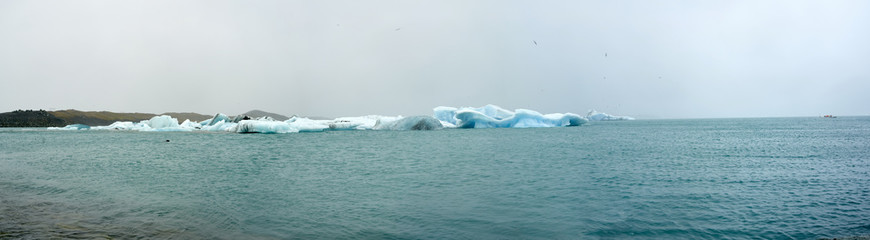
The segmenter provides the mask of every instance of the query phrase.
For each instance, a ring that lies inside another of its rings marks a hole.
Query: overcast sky
[[[571,112],[583,114],[590,109],[621,115],[664,118],[853,115],[870,115],[870,1],[483,1],[43,1],[0,0],[0,112],[22,109],[68,109],[158,113],[174,111],[238,114],[255,108],[282,114],[336,117],[367,115],[431,115],[432,107],[498,105],[508,109],[524,108],[544,112]]]

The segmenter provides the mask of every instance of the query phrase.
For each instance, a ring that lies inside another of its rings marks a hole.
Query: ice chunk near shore
[[[382,118],[378,120],[372,129],[375,130],[434,130],[443,128],[443,126],[439,120],[431,116],[409,116],[411,117],[397,118]]]
[[[81,124],[72,124],[64,127],[48,127],[49,130],[89,130],[91,127],[87,125]]]
[[[589,121],[584,118],[574,113],[557,113],[544,115],[532,110],[522,109],[518,109],[514,112],[509,111],[494,105],[487,105],[480,108],[463,108],[439,107],[433,109],[435,118],[442,122],[445,125],[450,124],[460,128],[518,128],[543,127],[579,126]]]
[[[586,118],[591,121],[612,121],[631,120],[635,120],[634,118],[626,116],[616,116],[601,112],[599,112],[593,109],[594,110],[591,110],[587,113]]]

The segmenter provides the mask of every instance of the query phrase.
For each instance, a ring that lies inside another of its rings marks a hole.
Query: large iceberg
[[[199,122],[187,120],[180,123],[176,119],[166,115],[157,116],[139,122],[119,121],[107,126],[99,126],[89,127],[93,130],[173,131],[202,131],[248,133],[279,133],[316,132],[338,130],[433,130],[445,128],[514,128],[547,127],[578,126],[586,123],[587,119],[576,114],[566,113],[542,114],[533,110],[521,109],[510,111],[491,104],[479,108],[467,107],[460,108],[448,107],[435,107],[433,116],[412,116],[408,117],[371,115],[356,117],[342,117],[330,120],[315,120],[299,117],[294,117],[284,121],[278,121],[268,117],[263,117],[255,119],[242,115],[231,117],[221,113],[215,114],[213,118]],[[63,128],[49,128],[52,129],[88,129],[74,124]]]
[[[589,121],[588,120],[576,114],[570,113],[556,113],[544,115],[533,110],[519,109],[513,112],[506,110],[494,105],[487,105],[480,108],[468,108],[436,107],[433,111],[436,118],[446,125],[448,124],[460,128],[515,128],[548,127],[579,126]]]
[[[444,128],[440,121],[431,116],[410,116],[412,117],[407,117],[395,119],[385,118],[379,119],[373,127],[372,129],[377,130],[434,130]]]
[[[154,129],[175,128],[181,127],[180,126],[177,119],[171,117],[166,115],[162,115],[160,116],[156,116],[151,118],[150,120],[144,121],[148,126]]]
[[[613,121],[632,120],[636,120],[632,117],[624,116],[616,116],[601,112],[599,112],[593,109],[594,110],[591,110],[587,113],[586,118],[591,121]]]

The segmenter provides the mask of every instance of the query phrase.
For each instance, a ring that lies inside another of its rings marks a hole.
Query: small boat
[[[823,118],[838,118],[836,116],[832,115],[824,115]]]

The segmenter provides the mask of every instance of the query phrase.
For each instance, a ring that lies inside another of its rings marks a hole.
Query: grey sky
[[[583,114],[589,109],[641,117],[750,117],[763,116],[870,115],[870,1],[350,1],[5,1],[0,3],[0,112],[22,109],[67,109],[145,112],[192,111],[207,114],[221,112],[234,115],[252,109],[291,114],[339,117],[371,114],[394,115],[430,114],[435,106],[478,106],[491,103],[510,109],[526,108],[545,112],[572,112]]]

